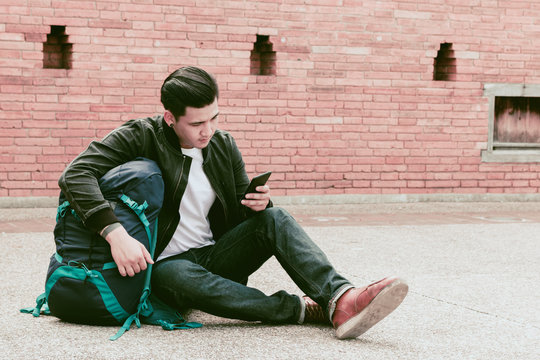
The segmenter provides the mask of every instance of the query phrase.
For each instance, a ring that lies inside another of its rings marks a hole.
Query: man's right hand
[[[120,226],[106,235],[106,241],[110,244],[112,257],[117,265],[119,273],[123,276],[127,275],[131,277],[138,273],[147,269],[147,263],[153,264],[154,263],[149,252],[144,245],[129,235],[123,226]]]

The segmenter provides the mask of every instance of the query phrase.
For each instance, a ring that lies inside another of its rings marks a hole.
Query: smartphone
[[[256,187],[260,186],[265,185],[267,181],[272,173],[273,172],[269,171],[256,176],[252,179],[246,190],[243,195],[242,199],[244,199],[246,194],[251,193],[256,193]]]

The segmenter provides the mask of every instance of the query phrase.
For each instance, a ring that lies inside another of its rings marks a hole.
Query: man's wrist
[[[104,227],[100,233],[100,236],[104,238],[105,239],[109,233],[110,233],[117,228],[122,226],[120,222],[115,222]]]

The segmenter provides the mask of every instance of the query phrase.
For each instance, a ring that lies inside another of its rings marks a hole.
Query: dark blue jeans
[[[283,268],[302,291],[326,309],[333,298],[345,287],[350,286],[350,282],[337,273],[324,254],[299,225],[285,210],[278,208],[269,208],[255,215],[229,231],[213,245],[188,251],[178,255],[164,259],[154,265],[152,280],[152,290],[163,300],[178,309],[195,308],[217,316],[252,321],[259,321],[285,323],[296,323],[299,319],[302,307],[299,297],[280,290],[269,296],[254,288],[246,286],[248,277],[258,269],[270,256],[275,256]]]

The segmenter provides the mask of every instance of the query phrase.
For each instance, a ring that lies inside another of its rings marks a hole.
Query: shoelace
[[[330,323],[328,315],[326,313],[320,305],[310,298],[304,295],[305,305],[306,305],[305,310],[305,323],[321,323],[328,324]]]

